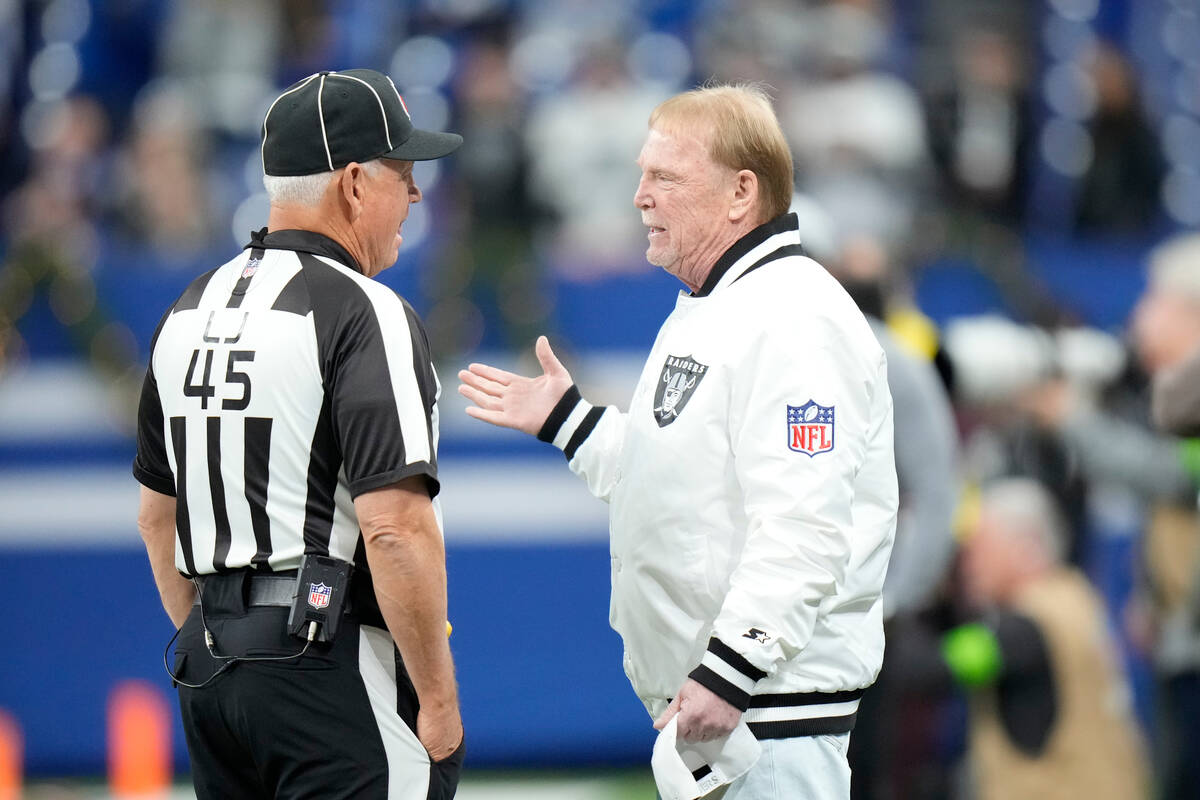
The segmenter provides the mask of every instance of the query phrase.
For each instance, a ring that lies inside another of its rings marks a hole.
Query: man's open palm
[[[573,382],[571,376],[554,354],[545,336],[540,336],[535,343],[535,352],[544,374],[532,379],[483,364],[474,363],[457,374],[462,382],[457,391],[473,403],[466,410],[470,416],[498,426],[513,428],[535,436],[555,406]]]

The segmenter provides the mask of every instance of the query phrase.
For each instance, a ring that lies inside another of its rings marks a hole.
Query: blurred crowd
[[[1200,246],[1192,233],[1200,218],[1200,11],[1179,0],[790,0],[522,1],[214,0],[0,0],[0,371],[66,351],[117,384],[138,377],[155,320],[137,316],[131,292],[180,289],[194,274],[222,262],[266,219],[257,136],[265,105],[280,88],[321,68],[372,67],[391,73],[421,127],[460,131],[467,143],[451,163],[422,165],[416,176],[428,198],[405,230],[414,288],[438,358],[452,363],[483,346],[526,351],[536,334],[556,331],[555,286],[600,284],[645,272],[643,229],[631,203],[649,109],[666,96],[709,79],[769,85],[797,162],[795,210],[808,251],[843,280],[889,349],[903,510],[888,588],[889,658],[855,736],[856,793],[863,798],[1093,796],[1087,776],[1117,770],[1145,797],[1200,797],[1200,563],[1197,559],[1200,442],[1155,427],[1150,414],[1151,387],[1200,351]],[[919,287],[946,264],[979,277],[996,299],[995,314],[947,317],[922,306]],[[1085,272],[1097,248],[1129,253],[1141,295],[1112,297]],[[1064,263],[1120,313],[1101,319],[1057,287]],[[1059,242],[1055,264],[1040,263],[1031,239]],[[1095,770],[1081,769],[1078,751],[1114,754]],[[1038,794],[1039,780],[1068,787],[1061,795]],[[605,342],[574,342],[582,357]]]

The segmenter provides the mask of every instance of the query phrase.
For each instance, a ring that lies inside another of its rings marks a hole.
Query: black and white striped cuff
[[[752,690],[757,682],[767,677],[767,673],[757,668],[746,659],[716,637],[711,637],[700,665],[691,672],[689,677],[704,686],[741,711],[745,711],[749,707]]]
[[[860,700],[866,690],[857,689],[829,692],[762,694],[753,696],[743,718],[754,735],[760,740],[852,732],[855,723]]]
[[[539,440],[550,443],[562,450],[568,461],[573,458],[577,449],[588,437],[602,416],[606,407],[602,406],[594,406],[582,398],[577,386],[572,385],[558,402],[537,434]]]

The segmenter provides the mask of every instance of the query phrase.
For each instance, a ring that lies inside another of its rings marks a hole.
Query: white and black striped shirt
[[[367,567],[352,499],[359,494],[414,475],[426,475],[431,497],[437,494],[438,387],[423,326],[412,308],[389,288],[362,275],[353,257],[332,239],[307,231],[256,232],[245,253],[194,281],[163,317],[155,334],[139,410],[135,478],[153,490],[177,497],[176,567],[188,577],[251,567],[265,572],[295,569],[304,553],[328,554]]]

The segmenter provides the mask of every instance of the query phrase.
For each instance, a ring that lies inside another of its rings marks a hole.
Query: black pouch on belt
[[[298,573],[288,624],[288,633],[306,641],[311,623],[319,623],[315,641],[328,642],[335,638],[345,609],[353,567],[352,563],[326,556],[308,554],[303,557]]]
[[[240,618],[246,615],[249,604],[249,591],[253,573],[247,570],[225,574],[210,575],[200,577],[202,589],[198,596],[203,605],[204,616],[208,619]]]

